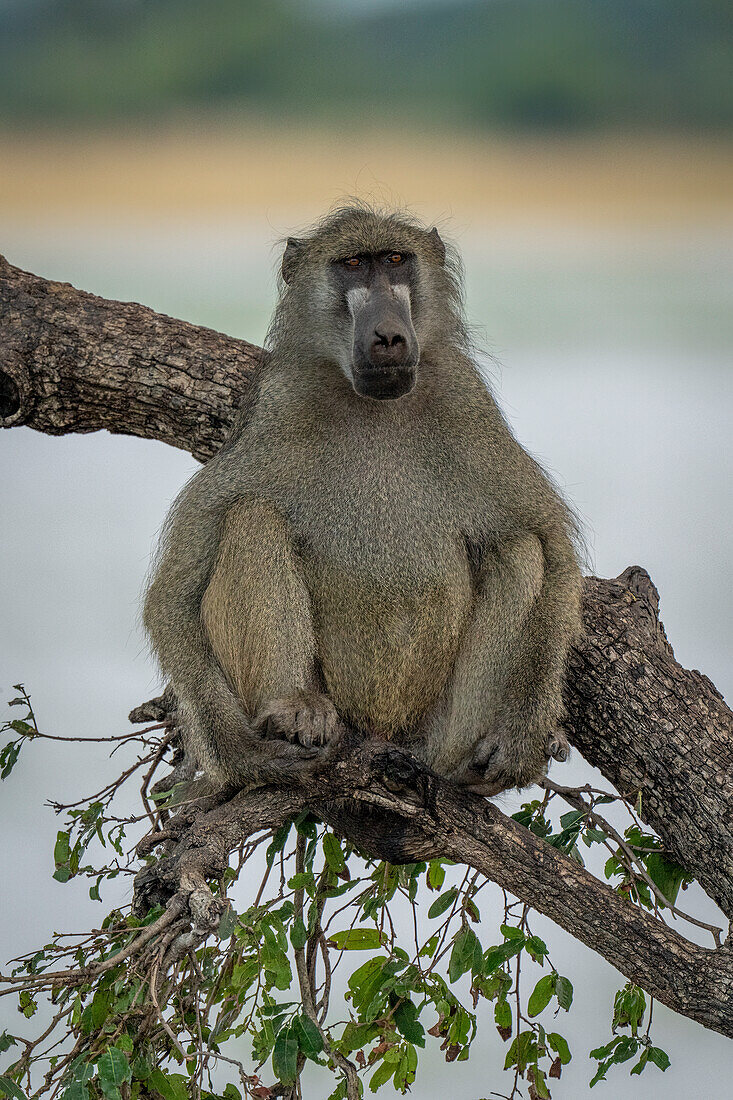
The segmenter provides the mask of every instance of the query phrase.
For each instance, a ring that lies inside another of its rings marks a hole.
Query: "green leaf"
[[[427,876],[427,882],[430,889],[435,890],[441,889],[445,879],[445,869],[443,865],[443,861],[439,859],[434,859],[429,862]]]
[[[417,1067],[417,1052],[414,1046],[410,1044],[406,1044],[394,1075],[394,1083],[395,1087],[404,1093],[414,1081]]]
[[[230,981],[231,987],[246,991],[252,985],[259,973],[259,962],[258,957],[255,956],[244,959],[241,964],[234,965]]]
[[[534,1017],[538,1015],[542,1012],[549,1002],[555,990],[558,979],[558,974],[554,971],[542,977],[537,983],[528,1001],[527,1010],[529,1016]]]
[[[230,938],[238,926],[239,922],[238,914],[230,904],[224,911],[220,920],[218,928],[218,935],[221,940],[226,940]]]
[[[613,1029],[620,1027],[630,1027],[633,1036],[635,1035],[644,1015],[646,1004],[646,996],[641,988],[630,982],[622,989],[618,991],[614,999]]]
[[[437,899],[432,903],[428,911],[428,918],[432,919],[438,917],[450,907],[458,896],[458,891],[456,887],[451,887],[450,889],[439,895]]]
[[[419,955],[422,957],[431,957],[434,955],[438,945],[439,937],[436,933],[428,939],[420,950]]]
[[[58,831],[54,851],[54,862],[57,867],[67,863],[70,857],[70,838],[68,833],[63,831]]]
[[[284,1028],[276,1038],[272,1055],[272,1064],[274,1073],[280,1082],[285,1085],[294,1083],[297,1075],[297,1058],[299,1046],[298,1042],[289,1028]]]
[[[653,1062],[660,1070],[664,1071],[671,1065],[670,1060],[666,1053],[660,1048],[652,1046],[648,1048],[648,1053],[649,1061]]]
[[[649,876],[667,900],[672,906],[676,901],[680,887],[685,879],[689,878],[683,868],[663,854],[658,852],[648,854],[645,861]]]
[[[529,1064],[536,1061],[537,1053],[536,1039],[533,1031],[525,1031],[519,1033],[512,1043],[505,1060],[504,1068],[508,1069],[516,1065],[522,1075]]]
[[[37,1010],[37,1003],[35,999],[29,991],[24,990],[19,993],[19,1009],[27,1019],[31,1018]]]
[[[4,780],[12,771],[17,761],[22,743],[21,741],[14,741],[6,744],[0,755],[0,778]]]
[[[295,950],[299,951],[304,947],[308,939],[308,933],[302,918],[298,917],[293,923],[290,930],[290,940]]]
[[[289,1009],[295,1006],[296,1002],[283,1002],[281,1003],[273,1003],[263,1004],[258,1010],[260,1017],[273,1017],[279,1015],[287,1015]]]
[[[559,1004],[564,1010],[568,1011],[572,1005],[573,995],[573,987],[570,981],[565,977],[558,975],[555,987],[555,994]]]
[[[542,962],[542,961],[548,953],[548,948],[544,941],[538,937],[533,935],[527,939],[525,945],[526,949],[532,958],[536,961]]]
[[[643,1071],[649,1058],[649,1048],[645,1048],[642,1053],[640,1058],[637,1064],[633,1066],[630,1072],[631,1075],[640,1075]]]
[[[483,956],[482,971],[486,976],[490,975],[512,957],[518,954],[523,949],[523,941],[514,939],[500,945],[489,948]]]
[[[621,1063],[626,1061],[633,1057],[639,1046],[639,1040],[629,1036],[624,1036],[621,1039],[612,1057],[613,1062],[617,1063]]]
[[[300,1049],[305,1056],[315,1061],[324,1048],[323,1038],[318,1028],[313,1020],[302,1012],[293,1021],[293,1031],[297,1038]]]
[[[544,1072],[536,1064],[529,1068],[528,1077],[535,1086],[535,1092],[538,1100],[550,1100],[551,1095],[547,1086]]]
[[[294,890],[307,888],[313,885],[315,881],[314,876],[312,872],[300,872],[291,877],[288,881],[288,887]]]
[[[4,1052],[12,1046],[17,1045],[16,1038],[8,1033],[5,1029],[0,1037],[0,1053]]]
[[[496,1026],[503,1029],[510,1029],[512,1025],[512,1012],[509,1003],[505,1000],[498,1000],[495,1005],[494,1014]]]
[[[156,1067],[150,1076],[149,1085],[163,1096],[164,1100],[188,1100],[187,1078],[180,1074],[168,1074]]]
[[[506,941],[525,941],[525,934],[521,929],[515,926],[505,924],[501,924],[500,929]]]
[[[466,925],[460,929],[454,939],[448,968],[449,980],[454,982],[469,970],[481,965],[482,953],[481,945],[476,935],[470,927]]]
[[[143,1054],[139,1054],[134,1060],[132,1064],[132,1075],[135,1080],[145,1081],[149,1079],[153,1069],[151,1064],[147,1057]]]
[[[386,971],[388,960],[381,956],[370,959],[354,971],[348,980],[348,985],[352,1003],[357,1012],[364,1014],[384,986],[391,975]]]
[[[99,1084],[104,1095],[112,1100],[116,1100],[119,1095],[119,1086],[123,1083],[131,1080],[131,1068],[123,1051],[113,1045],[97,1060],[97,1066],[99,1078]]]
[[[375,1093],[379,1087],[387,1082],[393,1075],[397,1067],[397,1062],[384,1060],[378,1063],[375,1071],[370,1080],[370,1090]]]
[[[425,1043],[425,1031],[418,1019],[418,1010],[414,1003],[409,999],[402,1002],[395,1010],[393,1018],[398,1031],[411,1043],[417,1046],[424,1047]]]
[[[271,842],[266,851],[266,861],[268,866],[272,866],[276,854],[282,851],[286,843],[291,827],[292,822],[288,822],[278,829],[275,833]]]
[[[379,931],[375,928],[353,929],[335,932],[329,936],[329,941],[333,942],[338,949],[345,950],[360,950],[377,949],[382,945]]]
[[[551,1048],[556,1052],[560,1059],[562,1065],[566,1065],[572,1058],[566,1039],[561,1035],[555,1032],[547,1033],[547,1040]]]
[[[26,1098],[16,1083],[6,1076],[0,1076],[0,1094],[15,1100],[26,1100]]]
[[[89,1090],[86,1082],[79,1080],[74,1080],[67,1086],[61,1096],[61,1100],[89,1100]]]
[[[618,1036],[612,1039],[609,1043],[602,1047],[596,1048],[590,1052],[589,1057],[599,1060],[607,1059],[611,1053],[619,1043],[622,1037]]]
[[[345,862],[340,843],[334,834],[330,833],[326,833],[323,838],[322,843],[325,858],[329,867],[334,873],[339,874],[345,869]]]
[[[379,1033],[378,1025],[372,1023],[364,1024],[358,1024],[350,1021],[345,1027],[339,1042],[339,1049],[348,1054],[352,1051],[362,1048],[368,1043],[372,1041]]]
[[[106,989],[98,989],[91,1003],[84,1008],[80,1020],[80,1028],[83,1034],[88,1035],[101,1028],[109,1013],[112,997],[110,990]]]

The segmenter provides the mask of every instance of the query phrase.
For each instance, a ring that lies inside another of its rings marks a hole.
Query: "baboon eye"
[[[403,259],[403,255],[399,252],[395,252],[390,254],[388,258],[388,262],[392,264],[397,264],[401,263]]]
[[[361,265],[361,259],[358,257],[348,257],[350,258],[345,258],[342,262],[347,266],[351,268],[355,268]]]

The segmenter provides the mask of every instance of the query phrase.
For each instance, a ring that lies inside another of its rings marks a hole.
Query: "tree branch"
[[[262,350],[251,344],[164,316],[138,304],[109,301],[74,289],[70,284],[51,282],[15,268],[0,255],[0,426],[26,425],[51,435],[102,430],[156,439],[186,450],[203,462],[218,450],[232,421],[235,408]]]
[[[142,913],[152,904],[180,897],[181,881],[220,876],[228,866],[229,853],[258,831],[276,829],[306,808],[327,820],[335,804],[348,798],[354,821],[353,803],[379,808],[379,822],[365,829],[372,855],[390,858],[379,847],[383,837],[389,842],[398,823],[403,858],[415,861],[445,856],[477,870],[548,917],[586,945],[597,951],[628,977],[666,1005],[712,1029],[733,1037],[733,953],[729,944],[712,950],[690,943],[671,928],[594,877],[590,872],[502,813],[496,806],[453,785],[396,747],[371,739],[362,741],[350,730],[340,747],[329,753],[320,774],[290,788],[263,788],[236,793],[230,799],[213,806],[210,801],[184,810],[169,825],[162,838],[167,855],[140,871],[136,881],[136,905]],[[143,841],[142,850],[148,853],[158,838],[154,832]],[[209,930],[199,922],[201,935],[216,928],[217,911]]]

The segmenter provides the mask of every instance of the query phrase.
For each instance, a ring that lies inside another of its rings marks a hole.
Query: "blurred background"
[[[551,470],[585,521],[591,571],[611,577],[633,562],[646,566],[661,591],[663,619],[679,660],[708,674],[723,693],[731,693],[731,353],[733,327],[733,11],[725,0],[53,0],[0,0],[0,252],[16,265],[111,298],[138,300],[161,311],[261,342],[274,301],[278,243],[348,194],[408,208],[457,242],[465,259],[468,314],[488,377],[520,440]],[[190,456],[154,442],[106,435],[53,439],[18,428],[0,438],[2,531],[0,687],[6,699],[19,679],[31,690],[42,729],[59,735],[110,734],[124,730],[127,710],[156,691],[158,681],[139,630],[138,601],[154,539],[173,496],[196,467]],[[102,785],[121,765],[98,746],[32,746],[2,790],[2,960],[45,941],[53,929],[86,928],[102,914],[82,881],[52,882],[55,819],[44,801],[74,799]],[[716,1096],[732,1062],[727,1041],[657,1007],[653,1035],[673,1060],[664,1077],[653,1067],[634,1079],[623,1066],[600,1089],[624,1098]],[[612,995],[623,981],[607,964],[540,920],[558,966],[575,984],[575,1006],[562,1026],[575,1055],[553,1093],[562,1098],[585,1097],[593,1066],[586,1052],[608,1040]],[[506,1091],[501,1043],[488,1016],[468,1062],[446,1066],[437,1051],[426,1051],[414,1093],[429,1100]],[[693,888],[684,901],[701,918],[717,919],[714,907]],[[576,755],[561,779],[581,780],[589,771]],[[19,1028],[13,1007],[3,1004],[1,1026]],[[108,906],[128,896],[123,883],[103,897]]]

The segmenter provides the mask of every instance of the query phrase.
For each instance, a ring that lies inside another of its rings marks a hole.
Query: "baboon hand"
[[[328,696],[314,692],[298,691],[292,695],[271,700],[261,709],[255,721],[255,727],[262,737],[283,739],[307,748],[322,747],[335,740],[340,728],[338,713]]]

